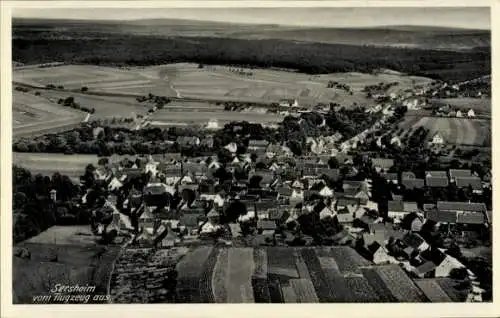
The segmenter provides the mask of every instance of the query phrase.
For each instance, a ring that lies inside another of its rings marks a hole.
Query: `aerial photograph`
[[[12,168],[12,217],[12,304],[279,303],[492,303],[492,219],[491,28],[490,7],[413,7],[143,8],[13,8],[12,12]]]

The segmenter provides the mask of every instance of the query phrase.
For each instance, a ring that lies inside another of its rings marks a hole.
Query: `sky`
[[[153,8],[142,9],[132,8],[109,9],[105,8],[78,8],[64,9],[60,8],[42,9],[23,9],[17,8],[13,10],[13,17],[28,18],[107,20],[169,19],[179,19],[258,24],[276,24],[298,26],[325,27],[367,27],[397,25],[411,25],[466,28],[477,29],[491,29],[490,20],[490,9],[486,7],[366,7],[348,8],[344,7],[330,8],[317,8]]]

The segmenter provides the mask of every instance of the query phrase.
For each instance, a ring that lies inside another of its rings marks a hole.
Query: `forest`
[[[401,48],[378,47],[317,43],[304,43],[277,39],[253,40],[204,37],[189,38],[179,37],[160,37],[139,35],[103,34],[98,38],[83,38],[79,35],[74,37],[69,34],[65,36],[54,34],[53,38],[38,39],[17,37],[12,41],[12,57],[14,61],[29,64],[49,63],[54,61],[67,63],[121,66],[138,66],[185,62],[267,68],[272,67],[290,69],[309,74],[317,74],[339,72],[370,72],[383,68],[390,69],[409,74],[429,77],[452,82],[462,81],[486,75],[491,73],[491,51],[480,49],[463,52]]]

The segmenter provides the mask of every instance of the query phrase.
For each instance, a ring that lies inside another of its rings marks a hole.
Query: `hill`
[[[135,20],[118,22],[112,21],[58,20],[13,19],[14,34],[16,38],[26,38],[29,34],[39,36],[45,32],[65,34],[69,33],[82,36],[89,32],[92,36],[119,33],[135,35],[144,35],[164,37],[217,37],[243,39],[276,39],[305,42],[358,45],[420,48],[425,49],[456,50],[468,50],[478,47],[490,46],[491,31],[417,26],[389,26],[369,28],[325,28],[288,26],[273,24],[240,24],[205,21],[166,19]],[[32,32],[27,34],[20,34],[27,31]]]
[[[297,28],[269,25],[249,25],[195,22],[184,21],[174,24],[175,20],[164,20],[134,21],[121,24],[114,21],[28,20],[13,20],[13,60],[27,64],[50,63],[55,61],[72,64],[114,65],[122,66],[153,65],[183,62],[190,62],[217,65],[234,65],[267,68],[273,67],[291,69],[310,74],[319,74],[341,72],[361,72],[368,73],[381,68],[390,69],[407,74],[451,81],[462,81],[491,74],[489,39],[489,31],[434,29],[422,31],[406,31],[383,29],[345,29]]]

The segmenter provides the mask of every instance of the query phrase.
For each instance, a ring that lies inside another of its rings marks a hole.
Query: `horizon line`
[[[143,21],[162,20],[191,21],[218,24],[247,25],[277,26],[316,29],[324,28],[331,29],[365,29],[385,27],[424,27],[440,29],[446,29],[487,31],[491,32],[491,28],[480,28],[456,26],[442,26],[427,24],[376,24],[368,26],[337,26],[303,25],[289,24],[249,22],[242,23],[226,21],[218,21],[198,19],[174,18],[176,17],[162,18],[138,18],[110,19],[88,18],[83,17],[79,18],[51,17],[18,17],[12,16],[12,20],[49,20],[72,21],[116,22],[120,21],[135,22]]]

